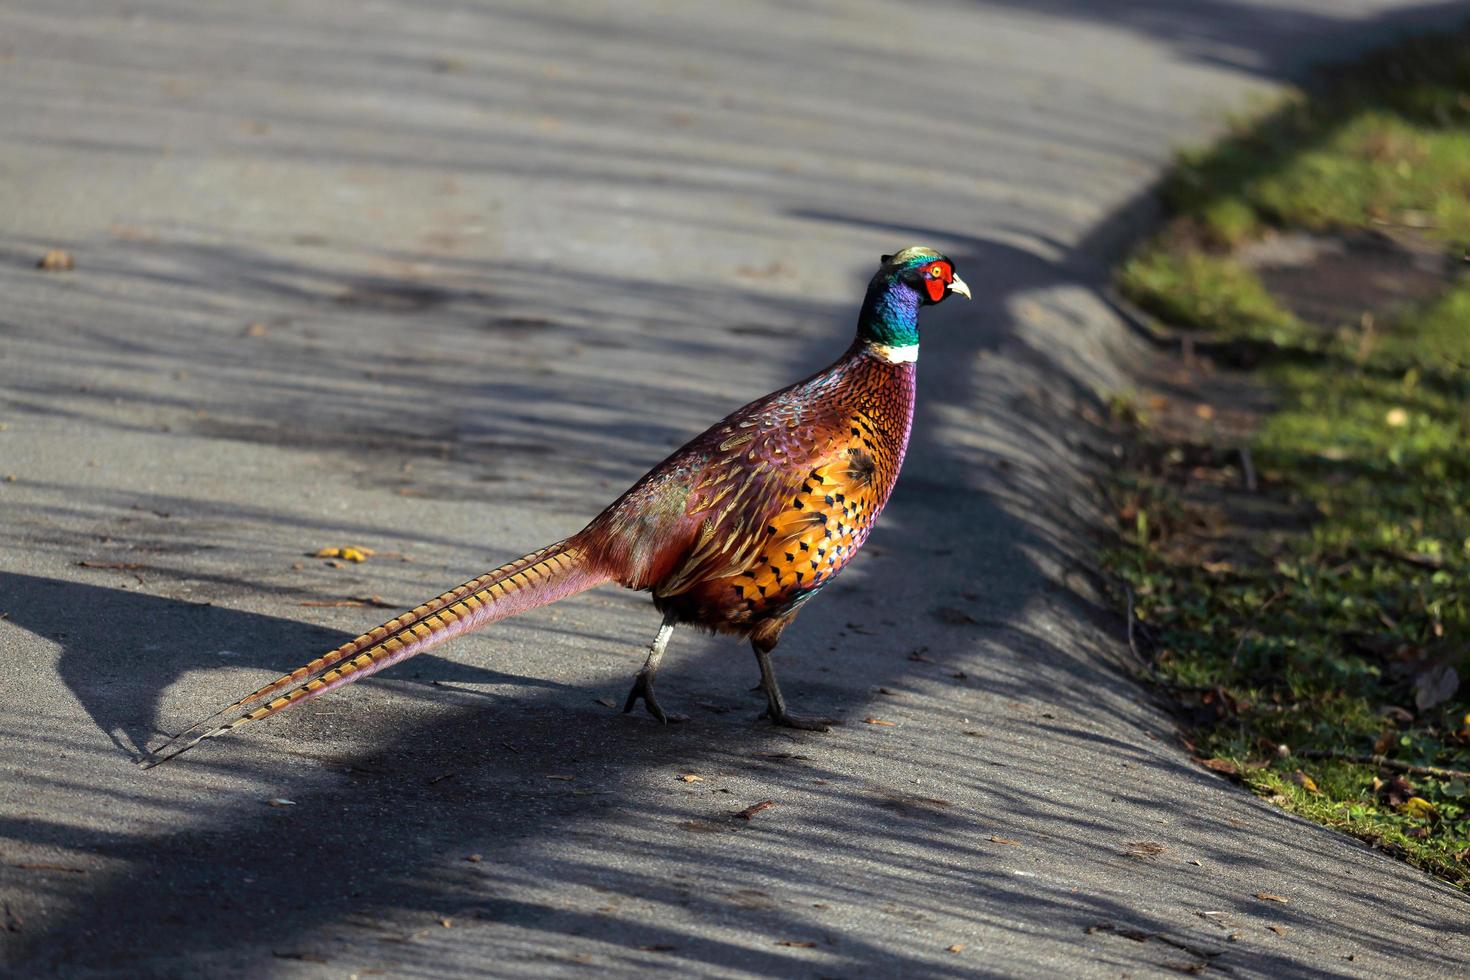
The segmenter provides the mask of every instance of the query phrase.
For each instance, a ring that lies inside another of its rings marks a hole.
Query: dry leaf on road
[[[737,813],[736,817],[749,821],[756,815],[775,806],[774,800],[764,800],[754,804]]]
[[[37,268],[46,271],[69,271],[74,269],[75,265],[73,256],[68,251],[61,249],[50,249],[37,263]]]
[[[344,546],[340,547],[325,547],[312,554],[312,557],[327,559],[338,558],[349,562],[360,563],[373,556],[375,552],[371,549],[353,546]]]

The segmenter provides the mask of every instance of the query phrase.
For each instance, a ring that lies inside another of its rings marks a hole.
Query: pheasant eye
[[[940,278],[942,275],[942,267],[938,265],[930,267],[930,275],[934,278]]]

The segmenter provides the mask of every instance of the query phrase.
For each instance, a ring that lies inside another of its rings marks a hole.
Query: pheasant
[[[907,447],[915,396],[919,309],[955,294],[971,297],[953,262],[932,248],[911,247],[882,258],[859,315],[855,340],[843,356],[824,370],[742,407],[682,447],[655,467],[579,532],[564,540],[523,556],[414,608],[267,684],[169,739],[139,761],[145,769],[160,764],[198,744],[368,676],[460,634],[611,581],[631,589],[649,591],[664,619],[624,704],[625,714],[641,702],[660,723],[670,720],[655,696],[655,678],[675,625],[684,624],[749,638],[759,665],[768,718],[777,725],[825,731],[832,721],[789,714],[771,665],[771,652],[796,613],[847,565],[866,539],[894,487]]]

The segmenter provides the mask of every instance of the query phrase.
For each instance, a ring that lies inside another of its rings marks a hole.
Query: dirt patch
[[[1279,303],[1305,322],[1330,330],[1346,324],[1360,325],[1365,315],[1382,319],[1410,306],[1431,302],[1445,293],[1460,270],[1460,263],[1452,262],[1441,245],[1405,229],[1323,235],[1297,231],[1277,233],[1239,248],[1234,256],[1254,272]]]

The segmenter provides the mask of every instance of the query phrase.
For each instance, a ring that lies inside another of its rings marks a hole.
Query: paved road
[[[1278,812],[1188,764],[1165,716],[1126,678],[1126,651],[1088,584],[1091,442],[1080,409],[1127,382],[1130,343],[1095,295],[1107,256],[1147,213],[1143,195],[1176,143],[1206,135],[1221,110],[1299,70],[1307,59],[1454,11],[1364,0],[701,4],[475,4],[453,0],[246,3],[9,1],[0,13],[0,685],[0,965],[17,975],[336,977],[628,973],[813,976],[1146,975],[1197,965],[1253,976],[1463,973],[1470,911],[1462,897],[1382,855]],[[879,254],[914,241],[949,249],[978,297],[927,316],[916,439],[896,497],[862,560],[802,616],[776,658],[794,704],[848,719],[833,735],[777,732],[758,724],[752,657],[732,641],[677,634],[661,692],[693,720],[669,729],[615,711],[658,621],[644,597],[601,590],[512,621],[149,774],[132,767],[135,746],[384,617],[384,610],[331,604],[368,595],[402,607],[573,530],[671,447],[748,398],[821,365],[846,344],[862,286]],[[380,551],[370,563],[334,569],[304,553],[350,542]],[[47,275],[31,266],[51,246],[74,252],[76,271]],[[731,815],[764,799],[776,804],[747,822]]]

